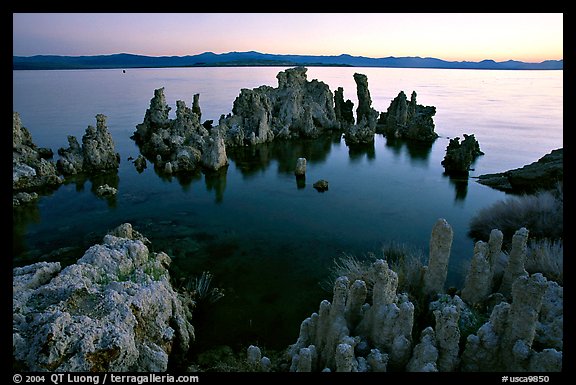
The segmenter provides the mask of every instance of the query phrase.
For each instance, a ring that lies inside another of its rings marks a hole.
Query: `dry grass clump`
[[[422,286],[423,270],[425,257],[422,251],[410,245],[402,243],[390,242],[383,245],[382,250],[382,255],[378,257],[373,252],[361,258],[346,253],[334,260],[334,264],[330,269],[330,274],[327,280],[321,284],[324,289],[330,292],[333,290],[334,283],[339,276],[346,276],[351,283],[357,280],[361,280],[365,282],[368,290],[368,298],[371,298],[371,293],[375,282],[376,276],[373,266],[374,261],[378,258],[381,258],[386,260],[390,269],[396,272],[398,276],[398,292],[404,292],[415,295],[419,294]]]
[[[405,292],[415,296],[421,293],[423,283],[424,263],[426,258],[421,250],[411,245],[403,243],[392,242],[383,246],[383,254],[388,263],[390,268],[398,274],[398,292]]]
[[[548,280],[552,280],[556,282],[560,285],[563,285],[563,240],[554,240],[544,239],[542,240],[533,240],[528,243],[526,260],[525,265],[525,270],[531,274],[538,272],[542,273]]]
[[[372,253],[370,253],[362,259],[350,254],[344,252],[341,256],[334,260],[333,266],[329,269],[330,273],[327,279],[321,283],[323,289],[329,292],[333,291],[335,281],[338,277],[345,276],[348,278],[351,283],[357,280],[361,280],[365,282],[370,294],[375,281],[375,273],[372,267],[373,262],[376,260],[376,256]]]
[[[476,239],[487,241],[492,229],[500,229],[504,235],[505,244],[510,242],[512,235],[520,228],[524,227],[529,230],[531,239],[550,239],[555,240],[563,238],[563,189],[562,184],[558,184],[557,190],[540,191],[535,194],[516,196],[499,201],[488,207],[480,210],[471,220],[469,234]]]

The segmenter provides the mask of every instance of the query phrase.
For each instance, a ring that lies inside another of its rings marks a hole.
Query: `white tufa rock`
[[[517,278],[521,276],[527,276],[528,274],[524,268],[527,252],[527,244],[529,232],[526,228],[523,227],[515,232],[512,238],[512,244],[507,266],[506,266],[499,291],[507,297],[510,298],[512,285]]]
[[[453,231],[451,227],[445,219],[439,218],[435,224],[432,230],[430,242],[429,259],[428,266],[424,275],[424,292],[431,295],[444,292],[444,286],[447,275],[448,265],[453,237]]]
[[[477,241],[474,248],[474,253],[468,273],[465,280],[465,284],[460,295],[462,299],[472,305],[478,304],[486,298],[491,292],[491,283],[492,277],[489,260],[489,248],[488,244],[482,241]]]

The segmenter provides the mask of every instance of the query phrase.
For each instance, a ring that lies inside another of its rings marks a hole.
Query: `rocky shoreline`
[[[335,281],[333,301],[321,301],[319,311],[303,321],[297,341],[278,357],[263,357],[258,346],[247,347],[245,368],[256,371],[562,371],[562,351],[563,287],[537,273],[528,274],[524,268],[529,229],[520,228],[515,235],[509,255],[502,250],[501,233],[495,228],[488,242],[477,241],[464,288],[451,290],[444,288],[452,240],[452,229],[446,220],[440,218],[432,230],[428,265],[417,274],[421,291],[414,293],[398,291],[398,272],[393,271],[385,259],[377,260],[372,267],[376,280],[369,294],[367,282],[342,276]],[[165,252],[150,252],[149,241],[126,222],[104,236],[101,243],[91,246],[77,262],[62,269],[60,262],[40,262],[13,269],[13,367],[23,371],[166,371],[169,367],[202,370],[185,356],[194,340],[193,316],[194,298],[172,286],[169,270],[171,259]],[[198,93],[189,108],[183,100],[176,101],[176,119],[170,119],[163,87],[156,90],[142,121],[131,136],[141,151],[133,163],[139,173],[151,162],[159,175],[187,175],[191,173],[225,173],[229,163],[227,151],[282,140],[299,140],[340,133],[349,147],[373,143],[375,133],[404,140],[432,142],[439,136],[434,132],[435,107],[418,105],[413,91],[409,101],[402,90],[384,113],[373,109],[366,75],[354,73],[359,104],[354,119],[353,102],[345,99],[342,87],[333,94],[325,83],[317,80],[308,81],[305,67],[295,67],[278,73],[278,87],[262,86],[251,90],[243,88],[233,104],[232,114],[222,115],[215,127],[212,121],[203,122]],[[92,179],[94,193],[104,199],[114,199],[118,186],[117,170],[121,161],[103,114],[96,115],[96,127],[88,126],[80,144],[74,136],[68,136],[68,147],[58,149],[59,159],[54,163],[52,150],[37,147],[17,112],[13,112],[13,208],[27,204],[71,181]],[[562,148],[521,169],[478,177],[479,182],[500,189],[519,191],[545,187],[562,177]],[[466,175],[473,160],[482,153],[473,134],[451,140],[442,163],[447,173]],[[294,159],[296,180],[306,177],[306,158]],[[328,190],[329,181],[319,180],[313,186],[320,192]]]
[[[479,175],[477,182],[502,191],[518,194],[530,194],[540,190],[553,190],[559,182],[563,182],[563,148],[559,148],[554,150],[538,159],[537,161],[519,168],[499,173]]]

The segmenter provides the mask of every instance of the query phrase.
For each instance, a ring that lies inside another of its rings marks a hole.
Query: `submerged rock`
[[[29,193],[25,192],[20,192],[13,195],[13,207],[19,206],[36,201],[39,197],[38,193],[33,192]]]
[[[147,168],[147,162],[145,157],[140,154],[133,162],[138,172],[141,173]]]
[[[109,184],[103,184],[105,185],[98,186],[96,190],[96,194],[100,197],[106,197],[113,196],[117,194],[117,189],[108,185]]]
[[[328,181],[324,180],[319,180],[313,184],[313,186],[317,191],[322,192],[327,191],[328,189]]]

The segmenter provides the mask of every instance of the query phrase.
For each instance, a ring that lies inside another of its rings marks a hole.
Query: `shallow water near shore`
[[[222,300],[198,309],[195,323],[199,347],[226,344],[239,349],[251,344],[279,350],[296,341],[301,321],[317,310],[321,300],[332,296],[321,287],[335,259],[347,253],[361,258],[372,252],[379,256],[382,245],[389,242],[406,243],[419,248],[426,254],[433,223],[443,217],[453,226],[454,234],[447,286],[461,287],[468,262],[473,253],[473,240],[467,236],[469,220],[479,210],[507,196],[503,193],[477,183],[472,179],[454,179],[444,176],[441,164],[450,137],[474,133],[484,154],[475,162],[471,176],[517,168],[534,161],[562,145],[562,71],[503,71],[309,67],[308,78],[326,82],[332,91],[341,86],[345,97],[356,104],[353,72],[366,73],[374,108],[383,112],[399,91],[417,92],[419,104],[436,106],[436,132],[441,135],[433,144],[394,141],[377,134],[373,146],[347,147],[340,135],[296,142],[276,142],[252,148],[228,149],[229,167],[217,173],[161,178],[150,164],[140,175],[128,158],[140,154],[130,137],[142,121],[155,88],[163,87],[174,118],[176,100],[185,100],[190,107],[193,95],[199,93],[203,121],[229,113],[240,89],[264,85],[277,86],[276,75],[283,67],[243,68],[132,69],[123,74],[121,70],[14,71],[13,103],[25,127],[29,129],[36,145],[54,149],[67,146],[66,135],[74,135],[80,140],[87,126],[95,124],[95,115],[103,112],[121,158],[118,174],[67,184],[50,194],[41,197],[36,205],[13,211],[13,266],[19,266],[41,260],[60,260],[65,264],[74,263],[90,245],[100,242],[104,234],[121,223],[129,222],[152,242],[152,250],[167,252],[172,258],[173,277],[187,279],[209,270],[214,276],[212,284],[226,291]],[[107,200],[96,197],[92,190],[102,182],[117,186],[117,197]],[[293,174],[297,157],[308,158],[305,184],[299,184]],[[329,181],[329,190],[320,194],[311,185],[321,178]]]

